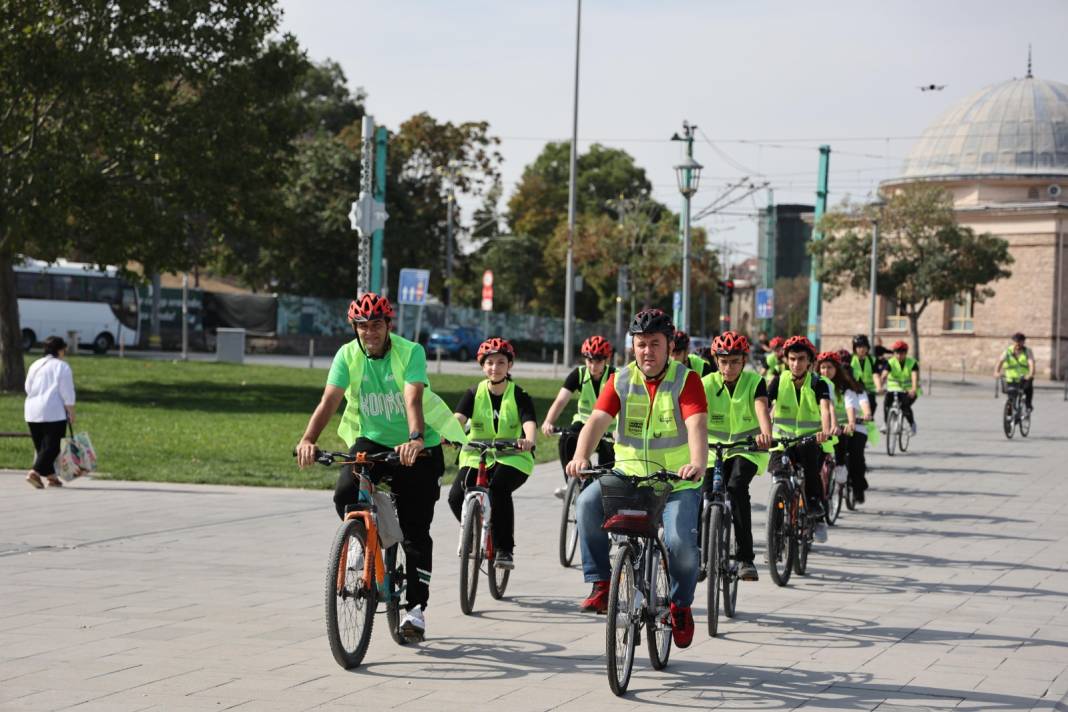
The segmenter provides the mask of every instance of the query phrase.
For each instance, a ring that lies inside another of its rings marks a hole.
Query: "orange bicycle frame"
[[[363,570],[361,576],[361,582],[365,587],[370,588],[372,584],[372,575],[379,590],[384,586],[385,564],[374,518],[369,510],[358,510],[346,514],[345,521],[358,518],[363,520],[366,533],[365,553]],[[339,595],[344,587],[346,567],[339,567],[336,588]],[[360,476],[360,491],[366,491],[370,496],[371,490],[361,470]],[[366,464],[365,453],[359,452],[351,465]],[[340,561],[347,561],[348,545],[347,539],[342,548]]]

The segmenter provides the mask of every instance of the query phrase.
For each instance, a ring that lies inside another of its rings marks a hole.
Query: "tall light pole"
[[[682,138],[677,133],[672,136],[672,141],[686,141],[684,160],[674,167],[679,189],[684,199],[682,222],[683,255],[682,274],[681,317],[678,329],[689,332],[690,298],[690,260],[691,197],[697,192],[702,166],[693,159],[693,132],[697,127],[684,120]]]
[[[882,209],[885,204],[880,198],[869,206],[875,211],[872,220],[872,240],[870,274],[870,301],[869,324],[869,342],[874,350],[876,325],[877,285],[877,259],[879,224]]]
[[[573,348],[573,330],[575,293],[573,255],[576,209],[577,149],[577,134],[579,83],[579,68],[581,25],[581,0],[577,0],[574,83],[571,144],[570,148],[568,222],[565,280],[564,349],[563,362],[565,368],[570,368]]]

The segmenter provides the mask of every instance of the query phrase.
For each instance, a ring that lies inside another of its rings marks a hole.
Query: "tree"
[[[895,300],[908,318],[916,359],[920,353],[918,320],[931,303],[958,299],[962,293],[970,293],[975,302],[981,302],[996,293],[989,283],[1011,276],[1007,267],[1013,263],[1006,240],[987,233],[976,235],[973,230],[956,224],[951,194],[936,186],[913,184],[896,191],[888,197],[879,217],[880,236],[877,259],[877,293]],[[871,221],[875,216],[874,207],[845,204],[822,217],[818,227],[825,239],[809,243],[809,250],[818,260],[818,277],[823,283],[827,299],[833,299],[849,289],[866,293],[870,280]]]
[[[0,389],[20,390],[23,374],[13,262],[21,254],[50,260],[74,253],[96,263],[142,262],[147,272],[190,268],[225,240],[246,240],[262,231],[279,209],[270,199],[286,165],[290,142],[303,110],[293,99],[294,82],[306,61],[290,36],[276,36],[280,14],[273,0],[251,0],[229,3],[158,3],[147,0],[104,0],[88,4],[71,0],[11,0],[0,18]]]

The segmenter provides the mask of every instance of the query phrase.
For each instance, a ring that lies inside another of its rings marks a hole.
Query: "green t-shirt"
[[[409,428],[403,394],[403,388],[394,382],[392,369],[388,358],[368,358],[364,367],[363,382],[359,390],[360,436],[387,447],[393,447],[408,441]],[[428,387],[425,353],[421,347],[415,347],[412,351],[404,376],[405,383],[421,383]],[[348,397],[350,381],[349,371],[342,347],[335,356],[328,375],[327,384],[345,389]],[[426,448],[440,445],[440,437],[438,433],[425,426],[424,441]]]

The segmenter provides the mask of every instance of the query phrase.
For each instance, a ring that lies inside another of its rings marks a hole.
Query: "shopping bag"
[[[55,462],[56,475],[63,481],[68,482],[75,478],[95,471],[97,464],[96,453],[86,432],[73,433],[72,426],[68,420],[69,437],[61,439],[60,452]]]

